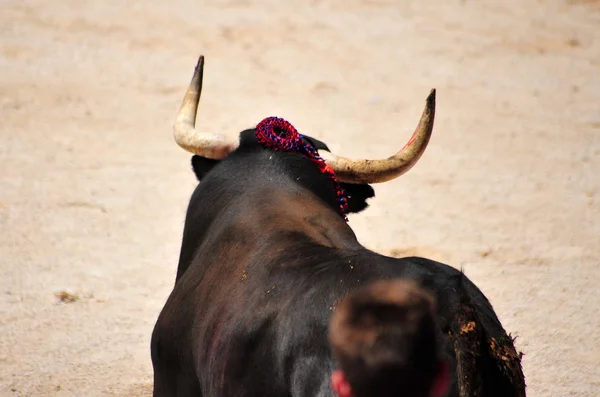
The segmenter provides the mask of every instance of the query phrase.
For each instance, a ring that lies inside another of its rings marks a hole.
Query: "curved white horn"
[[[200,56],[195,69],[193,77],[183,100],[173,128],[174,138],[178,145],[189,152],[208,158],[218,160],[222,159],[238,147],[239,142],[218,134],[206,133],[199,132],[195,129],[195,125],[197,110],[201,93],[204,61],[204,56]]]
[[[326,162],[336,173],[337,178],[342,182],[351,183],[379,183],[388,181],[396,178],[404,174],[414,166],[425,150],[430,139],[432,133],[434,122],[436,98],[436,90],[432,89],[426,100],[426,104],[418,125],[409,141],[402,149],[392,156],[386,159],[377,160],[355,159],[351,159],[335,155],[326,151],[320,151],[320,154]]]

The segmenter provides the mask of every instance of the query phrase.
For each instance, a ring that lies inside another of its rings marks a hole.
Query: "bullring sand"
[[[302,132],[326,141],[335,152],[352,157],[383,158],[404,144],[416,124],[429,89],[438,89],[438,108],[433,138],[422,160],[404,177],[375,187],[376,197],[365,212],[351,217],[350,223],[365,246],[392,255],[420,255],[444,261],[464,270],[489,297],[507,330],[518,337],[530,397],[600,396],[600,263],[600,3],[596,1],[337,0],[289,1],[160,1],[128,2],[89,0],[42,1],[2,0],[0,16],[0,252],[0,396],[149,396],[153,385],[148,343],[154,322],[173,284],[186,205],[195,184],[188,154],[176,146],[171,135],[172,124],[199,54],[207,56],[199,128],[233,135],[272,114],[288,119]]]

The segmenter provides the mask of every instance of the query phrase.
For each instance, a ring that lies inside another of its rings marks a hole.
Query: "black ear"
[[[348,204],[348,213],[357,213],[364,210],[368,207],[366,200],[375,196],[374,189],[370,185],[366,184],[362,184],[340,183],[341,187],[345,190],[347,198]]]
[[[330,151],[330,150],[325,143],[321,141],[309,136],[303,135],[302,138],[317,150],[323,150]]]
[[[210,172],[214,166],[218,164],[221,160],[216,160],[205,158],[194,154],[191,161],[193,170],[199,182],[201,182],[208,172]]]
[[[348,202],[348,213],[357,213],[362,211],[368,207],[366,200],[375,196],[374,190],[369,184],[362,184],[340,183],[340,184],[346,193]],[[303,139],[318,150],[325,150],[330,151],[330,150],[325,143],[312,137],[304,135]]]

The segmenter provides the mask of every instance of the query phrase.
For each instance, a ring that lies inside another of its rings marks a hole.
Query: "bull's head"
[[[335,172],[337,177],[340,182],[355,184],[380,183],[394,179],[404,174],[414,166],[425,150],[430,139],[434,123],[435,105],[435,89],[433,89],[427,98],[425,107],[418,125],[409,141],[400,151],[386,159],[376,160],[358,159],[351,159],[335,155],[323,149],[319,150],[319,154]],[[196,117],[202,85],[204,57],[200,56],[191,82],[184,98],[174,126],[174,139],[185,150],[208,159],[221,160],[238,147],[239,142],[219,134],[198,132],[195,128]]]

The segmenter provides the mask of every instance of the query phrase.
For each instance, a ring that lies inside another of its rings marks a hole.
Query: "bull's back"
[[[189,316],[179,316],[177,324],[164,324],[167,329],[177,328],[187,330],[171,348],[181,360],[179,366],[194,369],[198,387],[204,397],[274,396],[289,395],[297,397],[332,396],[328,378],[335,367],[327,339],[328,323],[338,301],[359,287],[381,279],[404,278],[416,279],[437,298],[438,306],[439,338],[446,357],[459,372],[463,358],[456,355],[457,339],[452,337],[460,321],[465,298],[478,326],[478,351],[472,351],[475,357],[487,355],[478,361],[484,368],[472,368],[481,372],[466,385],[454,376],[449,396],[457,396],[466,387],[482,391],[481,396],[496,396],[498,385],[509,385],[500,389],[510,392],[512,379],[507,380],[486,346],[480,347],[491,339],[507,344],[506,335],[488,300],[461,272],[447,265],[421,258],[398,259],[381,256],[357,247],[348,251],[308,243],[299,249],[280,250],[278,255],[267,256],[254,254],[245,257],[256,259],[227,269],[218,269],[219,263],[204,263],[206,268],[198,281],[190,268],[174,291],[172,306],[187,306]],[[463,300],[457,288],[463,288]]]
[[[278,339],[278,365],[290,369],[285,380],[293,396],[304,396],[328,395],[332,392],[328,384],[330,374],[336,365],[332,358],[327,338],[328,323],[337,303],[344,297],[361,286],[383,279],[406,278],[414,279],[435,296],[437,303],[438,338],[442,351],[443,358],[450,362],[454,375],[451,380],[448,396],[453,397],[477,395],[487,397],[525,397],[525,384],[520,362],[520,356],[515,350],[512,338],[507,334],[488,299],[463,273],[450,266],[424,258],[412,258],[396,259],[359,251],[337,252],[334,260],[321,262],[308,269],[292,269],[287,271],[282,284],[290,287],[282,296],[288,303],[281,311],[282,321],[277,325]],[[285,357],[293,361],[286,362]]]

